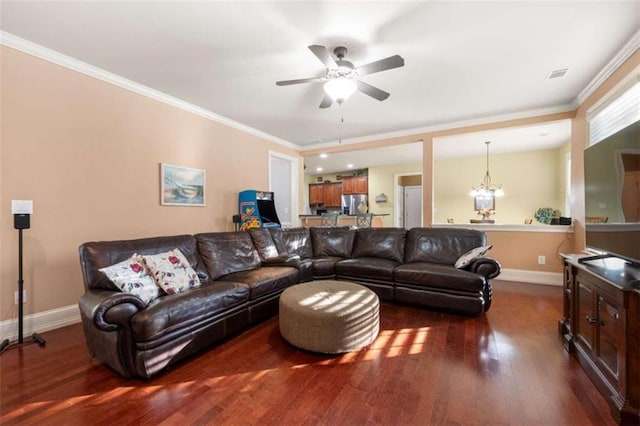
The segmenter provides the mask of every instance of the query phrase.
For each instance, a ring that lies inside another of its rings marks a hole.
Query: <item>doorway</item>
[[[395,204],[394,209],[395,215],[395,226],[402,228],[409,229],[413,227],[421,227],[423,219],[422,184],[422,173],[418,172],[416,173],[404,173],[394,175],[395,183]]]
[[[631,223],[640,222],[640,212],[639,208],[640,204],[640,153],[630,152],[619,152],[619,158],[618,163],[621,167],[620,192],[619,198],[623,221],[627,223]]]
[[[298,201],[297,197],[298,179],[298,159],[273,151],[269,151],[269,191],[274,192],[274,202],[277,214],[283,228],[294,226],[294,218],[297,218],[297,205]]]

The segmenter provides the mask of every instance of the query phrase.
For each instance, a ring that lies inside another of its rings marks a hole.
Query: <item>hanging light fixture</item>
[[[345,77],[339,77],[332,79],[328,80],[324,85],[324,89],[325,93],[329,96],[336,102],[340,104],[346,100],[356,91],[357,87],[356,82],[349,78]]]
[[[496,185],[491,183],[491,177],[489,171],[489,146],[492,141],[485,141],[487,153],[486,158],[486,173],[484,177],[483,182],[477,187],[472,187],[472,191],[470,193],[471,196],[476,197],[485,197],[489,198],[493,196],[498,197],[505,195],[500,185]]]

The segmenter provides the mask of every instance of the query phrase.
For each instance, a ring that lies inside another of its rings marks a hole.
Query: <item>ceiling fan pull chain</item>
[[[340,120],[339,125],[339,144],[343,143],[342,142],[342,128],[344,120],[344,119],[341,108],[342,104],[342,102],[340,102],[338,103],[339,109]]]

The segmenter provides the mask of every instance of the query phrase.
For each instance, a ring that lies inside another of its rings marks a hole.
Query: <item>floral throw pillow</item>
[[[463,268],[470,264],[474,259],[484,256],[492,247],[492,245],[487,245],[489,246],[484,246],[475,248],[462,255],[456,262],[454,266],[457,268]]]
[[[167,294],[176,294],[183,291],[200,286],[200,281],[196,273],[180,250],[177,248],[168,252],[154,255],[144,255],[144,261],[155,280],[156,284]]]
[[[135,253],[131,258],[116,264],[104,268],[98,269],[102,272],[123,292],[133,294],[141,298],[145,304],[147,304],[160,296],[160,291],[153,278],[149,273],[144,263],[143,257]]]

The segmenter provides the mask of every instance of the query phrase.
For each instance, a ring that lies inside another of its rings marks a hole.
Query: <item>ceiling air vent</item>
[[[568,72],[568,68],[562,68],[564,69],[559,69],[553,70],[548,73],[546,77],[546,80],[550,80],[555,79],[564,78],[567,72]]]

